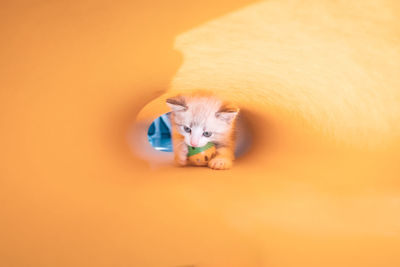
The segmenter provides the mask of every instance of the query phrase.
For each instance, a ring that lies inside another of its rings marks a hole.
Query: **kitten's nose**
[[[191,146],[196,147],[198,146],[198,142],[196,141],[191,140]]]

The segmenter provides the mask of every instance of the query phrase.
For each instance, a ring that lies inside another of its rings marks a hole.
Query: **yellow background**
[[[145,160],[137,158],[132,152],[127,138],[139,111],[148,103],[162,94],[182,61],[180,54],[172,49],[175,36],[204,22],[244,6],[253,1],[86,1],[3,1],[1,5],[0,79],[0,265],[5,266],[309,266],[400,266],[400,212],[398,150],[393,147],[373,153],[333,145],[317,138],[309,138],[301,130],[297,132],[285,131],[283,124],[260,125],[257,115],[248,114],[253,135],[256,144],[248,154],[238,160],[233,171],[217,172],[202,168],[177,168],[170,166],[152,169]],[[283,118],[270,118],[275,123]]]

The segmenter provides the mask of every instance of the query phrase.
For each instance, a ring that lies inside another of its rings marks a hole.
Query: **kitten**
[[[175,161],[178,165],[183,166],[188,164],[187,160],[188,146],[201,147],[210,142],[215,143],[217,155],[208,162],[208,167],[220,170],[229,169],[233,166],[235,144],[234,133],[235,119],[240,109],[231,104],[223,101],[209,93],[200,92],[182,95],[167,99],[167,105],[172,109],[171,117],[173,149],[175,156]]]

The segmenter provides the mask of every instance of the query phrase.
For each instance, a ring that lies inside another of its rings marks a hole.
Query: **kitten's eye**
[[[191,133],[191,129],[189,127],[185,126],[183,127],[185,132],[190,133]]]
[[[203,131],[203,136],[208,137],[209,137],[213,134],[211,132],[205,131],[204,133]]]

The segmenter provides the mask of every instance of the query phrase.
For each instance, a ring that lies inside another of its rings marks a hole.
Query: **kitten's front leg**
[[[174,151],[175,159],[175,163],[180,166],[184,166],[187,165],[187,159],[188,149],[187,145],[183,142],[179,142],[179,143],[174,145]]]
[[[216,170],[226,170],[232,168],[233,164],[234,155],[233,153],[233,149],[229,147],[220,147],[222,148],[217,148],[217,154],[214,158],[209,161],[208,166],[210,168]]]

